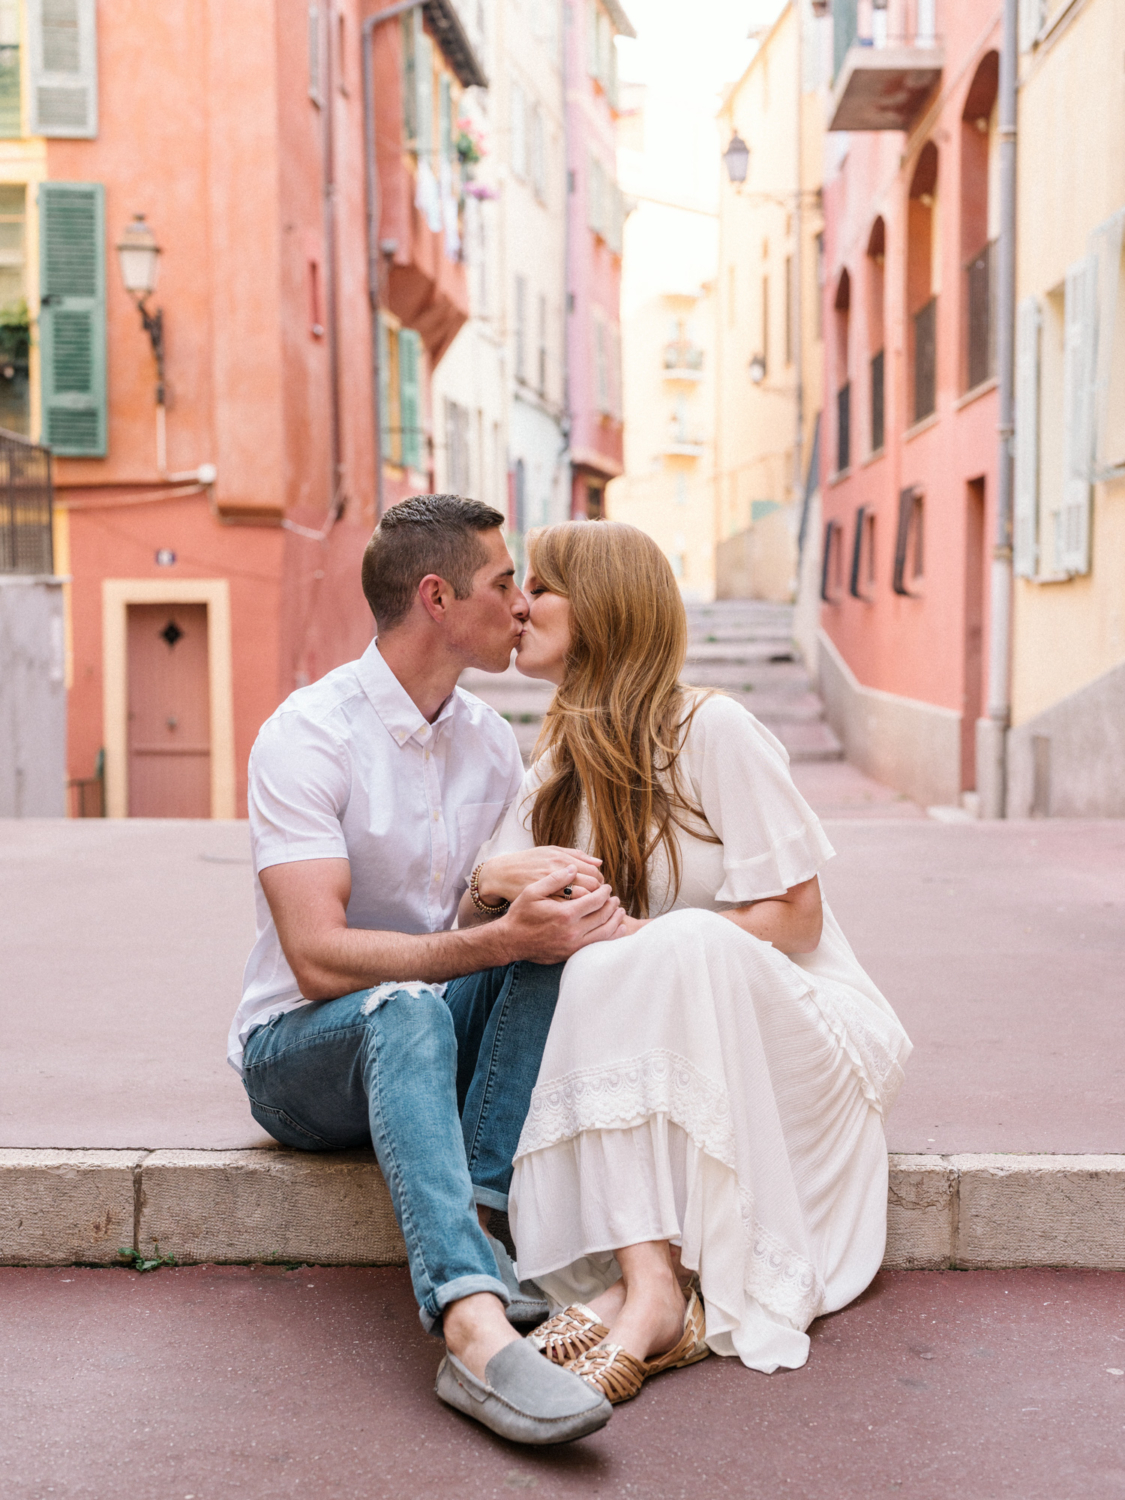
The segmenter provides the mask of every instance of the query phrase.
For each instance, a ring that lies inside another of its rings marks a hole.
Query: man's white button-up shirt
[[[469,693],[455,689],[431,725],[387,666],[374,641],[361,657],[292,694],[262,727],[249,760],[249,806],[255,873],[257,938],[244,972],[243,997],[231,1027],[227,1059],[240,1070],[243,1044],[251,1029],[305,1002],[284,955],[258,876],[260,870],[286,862],[345,857],[352,866],[348,926],[416,934],[449,929],[480,846],[490,837],[519,786],[524,771],[512,729],[497,713]]]

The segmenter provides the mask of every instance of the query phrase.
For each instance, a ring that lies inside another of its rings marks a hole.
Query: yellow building
[[[826,22],[815,19],[809,4],[789,2],[766,33],[746,71],[728,93],[718,116],[728,164],[720,189],[719,264],[716,285],[716,470],[715,477],[716,589],[718,596],[789,600],[797,593],[799,534],[815,543],[820,524],[801,523],[822,387],[819,268],[822,221],[819,208],[824,121],[822,81]]]
[[[1125,816],[1125,283],[1122,250],[1125,221],[1125,96],[1120,81],[1125,42],[1125,7],[1120,0],[1022,0],[1018,129],[1016,375],[1012,725],[1008,741],[1008,815]]]

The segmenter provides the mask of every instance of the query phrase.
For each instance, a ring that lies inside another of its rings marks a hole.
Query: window
[[[0,0],[0,138],[19,138],[22,134],[20,72],[20,15],[19,0]]]
[[[849,374],[850,344],[851,278],[846,268],[841,271],[834,301],[835,331],[835,375],[837,388],[836,405],[837,427],[837,454],[836,471],[840,473],[848,469],[851,462],[851,386]]]
[[[996,103],[998,88],[998,53],[989,50],[978,65],[963,108],[960,159],[962,295],[962,389],[970,390],[990,379],[996,371],[994,325],[996,258],[990,186],[998,150],[998,124]]]
[[[885,264],[886,234],[884,220],[880,215],[874,222],[869,238],[866,255],[867,285],[866,306],[869,368],[870,452],[877,453],[883,449],[885,442],[885,369],[884,344]]]
[[[856,512],[849,589],[851,597],[868,600],[875,581],[875,516],[866,506],[860,506]]]
[[[760,344],[763,367],[763,373],[768,375],[769,365],[770,341],[770,311],[769,276],[763,276],[761,283],[761,325]]]
[[[924,504],[922,495],[911,486],[900,492],[893,576],[893,591],[900,596],[908,596],[913,592],[909,584],[918,582],[923,576]]]
[[[935,233],[938,178],[938,150],[929,140],[920,152],[911,183],[907,220],[907,304],[912,336],[912,422],[916,423],[930,416],[936,410],[936,278],[938,241]]]
[[[826,283],[825,268],[825,242],[823,232],[819,232],[815,238],[816,262],[816,277],[817,289],[815,319],[815,335],[818,340],[823,339],[823,309],[824,291]]]
[[[517,381],[525,381],[527,376],[526,365],[526,322],[527,282],[524,276],[516,275],[514,285],[515,307],[514,330],[515,347],[514,352],[515,373]]]
[[[885,385],[884,352],[881,348],[871,359],[870,364],[871,445],[872,454],[882,451],[885,443]]]
[[[29,40],[30,134],[59,138],[95,138],[98,116],[97,79],[96,0],[27,0],[27,23]]]
[[[24,185],[1,185],[0,190],[0,427],[26,436],[29,432],[29,360],[30,332],[26,296],[25,234],[26,192]]]
[[[526,96],[520,83],[513,79],[510,100],[511,118],[510,122],[511,164],[513,173],[521,180],[526,180],[528,172],[527,147],[527,105]]]
[[[589,158],[587,185],[587,218],[589,228],[602,238],[606,238],[607,218],[607,183],[606,174],[599,158],[591,154]]]
[[[470,474],[470,443],[469,432],[470,414],[468,408],[447,398],[445,402],[447,489],[454,494],[465,495],[471,487]]]
[[[424,29],[422,12],[417,8],[402,17],[403,59],[404,74],[403,87],[404,130],[407,146],[429,165],[433,147],[433,52],[432,41]]]
[[[541,294],[538,299],[538,337],[537,360],[537,390],[542,397],[546,394],[547,372],[547,298]]]
[[[792,255],[785,258],[785,300],[784,319],[785,363],[788,367],[793,363],[794,345],[794,312],[795,308],[794,289],[794,263]]]
[[[827,603],[835,603],[842,586],[843,562],[843,526],[835,520],[830,520],[825,523],[820,598]]]
[[[420,336],[413,330],[398,327],[381,316],[379,324],[380,364],[380,445],[382,462],[422,470],[425,446],[421,404],[421,376],[422,344]]]
[[[837,392],[837,472],[842,473],[850,467],[851,430],[851,389],[850,382],[846,382]]]

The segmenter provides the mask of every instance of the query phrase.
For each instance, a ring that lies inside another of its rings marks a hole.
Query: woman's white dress
[[[555,1307],[588,1300],[619,1277],[613,1247],[662,1238],[680,1244],[684,1264],[700,1273],[710,1348],[764,1372],[803,1365],[808,1353],[807,1325],[818,1315],[843,1307],[867,1286],[883,1260],[888,1166],[882,1120],[899,1087],[911,1045],[891,1008],[860,967],[826,903],[822,939],[815,952],[793,960],[716,914],[725,908],[779,894],[816,874],[834,853],[817,820],[790,780],[787,753],[773,735],[730,698],[706,699],[695,713],[680,759],[681,775],[720,844],[678,832],[682,881],[672,902],[665,861],[655,860],[650,875],[652,921],[633,936],[581,949],[565,966],[557,1009],[517,1154],[509,1208],[521,1277],[537,1280]],[[482,855],[529,847],[531,806],[541,777],[533,766],[499,831]]]

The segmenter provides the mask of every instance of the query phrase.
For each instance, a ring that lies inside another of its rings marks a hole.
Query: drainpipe
[[[1017,124],[1018,0],[1004,0],[999,78],[1000,219],[997,327],[998,338],[999,428],[997,528],[991,563],[987,717],[977,722],[976,750],[979,815],[985,818],[1003,818],[1006,814],[1007,734],[1010,721],[1011,671],[1013,462]]]
[[[336,81],[333,61],[336,27],[335,5],[329,0],[326,9],[327,34],[325,51],[323,129],[323,214],[325,245],[326,315],[330,376],[331,440],[331,475],[329,497],[329,526],[338,516],[342,500],[343,486],[337,268],[337,200],[335,146]]]
[[[371,331],[376,512],[378,520],[385,512],[380,391],[382,375],[379,342],[379,312],[381,296],[380,253],[378,241],[380,203],[377,164],[374,80],[373,35],[375,27],[420,6],[424,0],[399,0],[395,4],[367,17],[363,24],[361,47],[363,82],[367,262]]]

